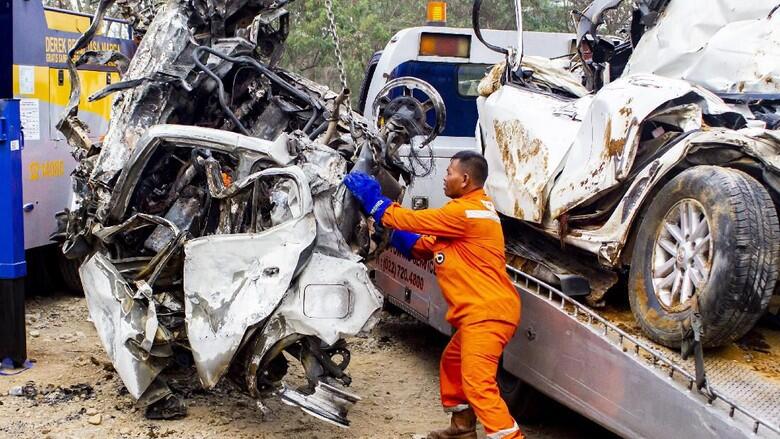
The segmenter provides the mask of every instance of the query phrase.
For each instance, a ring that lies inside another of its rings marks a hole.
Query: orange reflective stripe
[[[488,219],[493,220],[500,223],[500,219],[496,212],[488,210],[465,210],[466,218],[471,219]]]

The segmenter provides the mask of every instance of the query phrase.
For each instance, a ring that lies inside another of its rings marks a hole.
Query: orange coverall
[[[500,395],[495,378],[499,360],[503,349],[515,332],[520,319],[521,306],[519,296],[506,273],[503,232],[492,202],[482,188],[449,202],[441,208],[412,211],[394,203],[385,211],[381,221],[387,227],[423,234],[412,249],[412,255],[419,259],[434,259],[437,279],[448,306],[447,321],[457,329],[442,355],[440,367],[440,386],[442,403],[446,411],[458,411],[470,405],[485,428],[489,438],[523,438]]]

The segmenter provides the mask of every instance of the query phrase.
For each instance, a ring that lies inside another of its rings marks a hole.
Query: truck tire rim
[[[663,308],[676,312],[682,311],[690,307],[690,301],[694,294],[704,288],[711,270],[713,252],[709,221],[703,207],[697,200],[685,199],[677,203],[668,211],[659,227],[654,248],[652,274],[654,293]]]

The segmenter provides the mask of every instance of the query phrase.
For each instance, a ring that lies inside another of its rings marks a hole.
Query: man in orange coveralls
[[[450,428],[431,432],[427,438],[476,438],[476,418],[481,421],[490,439],[524,438],[501,397],[495,380],[499,359],[504,348],[515,332],[520,318],[520,299],[505,270],[504,239],[500,221],[491,201],[482,188],[489,170],[484,156],[472,151],[461,151],[452,157],[444,182],[444,193],[453,199],[441,208],[415,211],[403,208],[382,195],[377,181],[366,174],[352,172],[343,182],[376,221],[394,230],[390,243],[406,256],[421,259],[434,259],[437,278],[448,305],[447,321],[457,329],[442,355],[440,366],[440,382],[441,398],[444,410],[452,413]]]

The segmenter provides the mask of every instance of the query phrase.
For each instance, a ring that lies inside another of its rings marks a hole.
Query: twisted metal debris
[[[110,126],[102,143],[93,143],[78,115],[80,89],[76,67],[82,62],[115,62],[119,59],[109,52],[86,59],[83,53],[114,0],[102,0],[91,26],[68,54],[73,86],[70,103],[59,125],[80,164],[73,176],[75,197],[70,210],[59,218],[67,225],[63,253],[82,262],[80,273],[91,317],[108,354],[129,392],[145,406],[149,417],[176,417],[186,413],[184,403],[166,384],[165,369],[188,358],[194,363],[203,386],[210,389],[227,376],[257,398],[276,396],[324,420],[347,427],[347,410],[360,398],[343,390],[352,381],[346,371],[351,356],[344,338],[372,329],[382,300],[360,261],[383,249],[384,231],[372,230],[340,183],[344,175],[353,169],[377,175],[388,195],[398,198],[403,190],[398,180],[411,181],[412,174],[396,155],[399,147],[420,135],[433,138],[443,124],[444,108],[434,90],[425,110],[407,95],[391,99],[390,89],[382,98],[384,125],[378,129],[345,106],[348,89],[339,94],[276,66],[291,24],[284,0],[171,0],[157,12],[120,81],[88,98],[92,100],[114,96]],[[308,381],[297,390],[282,383],[291,358],[302,363]],[[428,126],[424,115],[431,104],[438,113],[436,127]]]

